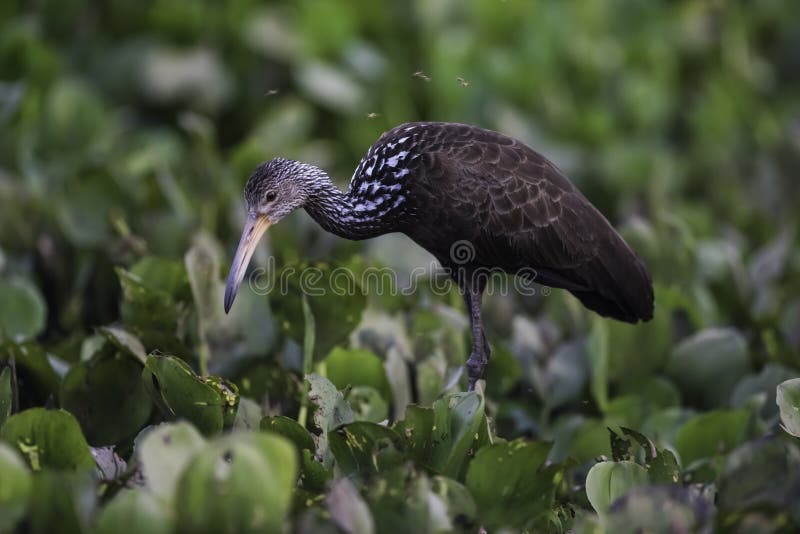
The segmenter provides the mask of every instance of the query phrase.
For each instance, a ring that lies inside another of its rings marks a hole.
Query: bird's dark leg
[[[463,290],[463,295],[470,321],[473,342],[472,351],[466,363],[468,374],[468,390],[473,392],[476,382],[483,377],[490,355],[490,348],[484,332],[482,317],[482,300],[483,286],[477,289],[469,288]]]

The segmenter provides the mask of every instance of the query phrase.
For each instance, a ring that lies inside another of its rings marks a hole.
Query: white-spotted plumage
[[[370,148],[358,165],[351,179],[348,194],[353,205],[353,213],[358,214],[352,219],[377,218],[384,217],[402,206],[407,197],[402,179],[410,174],[414,163],[418,156],[413,130],[414,126],[404,128],[405,135],[396,140],[383,143],[378,142]]]

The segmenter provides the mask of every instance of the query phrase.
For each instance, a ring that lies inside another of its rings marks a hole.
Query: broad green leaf
[[[680,479],[680,469],[672,452],[666,449],[658,449],[652,441],[644,435],[634,430],[622,426],[621,430],[623,434],[633,439],[640,447],[644,454],[644,465],[653,483],[678,483]],[[612,449],[613,451],[615,439],[620,440],[620,438],[609,428],[611,435]],[[618,458],[615,453],[614,460],[631,459],[630,455],[624,458]],[[621,441],[629,443],[626,439]]]
[[[275,318],[292,339],[299,341],[304,338],[304,318],[300,296],[305,295],[315,319],[316,337],[314,356],[316,361],[322,359],[336,346],[345,342],[350,333],[359,323],[366,304],[366,297],[353,272],[353,264],[335,265],[323,262],[290,264],[285,266],[280,272],[275,274],[276,279],[286,283],[286,294],[275,292],[271,293],[271,304]]]
[[[121,312],[123,322],[142,329],[154,328],[159,329],[169,325],[177,324],[178,310],[175,301],[167,292],[147,286],[140,276],[118,267],[116,271],[120,281],[123,292],[123,300]]]
[[[609,444],[607,425],[602,421],[597,419],[576,416],[563,420],[554,430],[554,436],[553,455],[550,459],[563,459],[570,457],[580,462],[589,462],[601,456],[611,457],[612,453]]]
[[[587,353],[589,358],[591,370],[591,379],[590,384],[593,397],[601,411],[605,411],[608,404],[609,357],[609,334],[606,322],[599,319],[594,319],[591,334],[588,341],[587,348]]]
[[[233,433],[210,442],[190,462],[179,481],[176,499],[177,521],[177,532],[217,532],[221,533],[266,532],[283,532],[285,518],[288,513],[292,491],[296,483],[298,466],[296,451],[289,441],[280,436],[263,433]]]
[[[640,485],[633,487],[613,503],[604,516],[605,532],[712,532],[715,511],[713,500],[703,495],[697,489],[673,485],[665,486]]]
[[[173,499],[178,480],[186,466],[191,461],[195,454],[203,448],[205,441],[201,434],[191,425],[186,422],[162,424],[158,426],[146,429],[138,436],[135,442],[135,454],[140,465],[147,489],[155,495],[168,501]]]
[[[694,461],[706,458],[713,458],[726,453],[743,441],[750,415],[747,411],[739,410],[716,410],[696,415],[687,421],[678,429],[675,439],[675,447],[680,456],[681,463],[684,468],[688,467]]]
[[[747,442],[733,450],[726,456],[719,482],[717,497],[717,504],[720,509],[734,514],[744,509],[771,509],[776,513],[785,510],[795,510],[795,518],[800,514],[796,508],[800,501],[796,488],[800,485],[800,447],[788,440],[784,440],[777,436],[773,436],[759,440]]]
[[[499,397],[508,393],[522,377],[523,373],[522,368],[519,362],[512,352],[507,348],[503,346],[493,347],[492,354],[487,368],[485,377],[487,394],[491,397]]]
[[[433,409],[420,407],[415,405],[409,405],[406,410],[405,416],[403,420],[396,422],[393,428],[397,433],[405,439],[406,443],[405,448],[417,464],[429,466],[431,461],[433,442],[431,438],[434,424],[434,414]]]
[[[389,409],[388,404],[377,390],[369,386],[354,386],[347,391],[346,399],[352,408],[356,420],[377,423],[387,420]]]
[[[407,449],[416,462],[437,473],[459,480],[463,480],[469,459],[477,449],[488,442],[483,397],[474,392],[451,394],[435,401],[432,408],[409,406],[404,420],[395,424],[394,429],[399,435],[405,438]]]
[[[162,290],[148,286],[140,276],[118,267],[116,271],[121,284],[123,297],[120,310],[123,323],[140,337],[146,347],[159,346],[168,350],[173,350],[179,345],[175,336],[178,326],[180,311],[178,305],[172,295]]]
[[[151,493],[141,488],[123,490],[110,501],[100,512],[97,518],[94,532],[98,534],[118,534],[122,532],[134,534],[167,534],[172,532],[171,519],[169,512],[164,503]]]
[[[0,532],[11,532],[18,521],[24,517],[29,507],[33,483],[32,476],[28,468],[15,450],[6,443],[0,442],[0,485]]]
[[[434,418],[434,424],[431,433],[434,443],[432,453],[432,464],[438,467],[441,474],[461,481],[465,474],[468,457],[483,444],[485,437],[480,434],[486,423],[486,419],[484,411],[484,400],[482,396],[474,392],[453,394],[438,400],[433,404]]]
[[[146,353],[144,347],[139,339],[134,335],[121,328],[109,326],[100,328],[99,331],[105,338],[126,354],[135,358],[144,366],[146,359]]]
[[[663,313],[657,305],[653,319],[645,323],[633,325],[618,321],[609,321],[593,317],[594,321],[603,321],[607,330],[608,339],[608,380],[616,383],[633,384],[651,377],[655,371],[663,367],[669,355],[669,351],[672,341],[671,319],[669,313]],[[656,296],[656,303],[659,297],[658,292]]]
[[[586,491],[588,499],[595,511],[601,514],[605,513],[614,502],[635,487],[647,484],[649,480],[646,470],[642,466],[630,461],[607,461],[595,464],[590,470],[586,478]]]
[[[316,495],[323,493],[327,488],[333,479],[333,470],[327,468],[320,462],[315,459],[313,450],[305,449],[300,449],[300,466],[299,487]]]
[[[369,508],[351,481],[347,477],[336,479],[326,496],[325,504],[334,522],[345,532],[356,534],[372,534],[376,529]]]
[[[262,408],[259,404],[252,400],[244,397],[240,397],[238,406],[232,427],[237,430],[258,430],[263,416],[263,412]]]
[[[39,290],[32,282],[24,278],[16,277],[9,279],[0,279],[0,339],[6,339],[21,340],[33,338],[44,330],[47,311],[46,304]]]
[[[341,426],[328,433],[329,444],[339,469],[346,475],[358,474],[364,476],[383,471],[398,465],[405,460],[402,449],[402,441],[399,435],[391,429],[374,423],[358,421]]]
[[[779,408],[780,416],[783,429],[788,433],[796,437],[800,437],[800,378],[795,378],[783,382],[777,386],[776,402]]]
[[[490,529],[497,529],[502,526],[520,528],[536,520],[551,510],[560,476],[558,465],[548,468],[542,467],[551,447],[549,443],[516,440],[511,442],[495,444],[480,449],[469,464],[465,483],[476,503],[480,522]]]
[[[440,497],[446,506],[449,517],[454,518],[456,522],[461,523],[463,522],[470,523],[474,522],[477,517],[477,507],[474,499],[468,488],[464,485],[450,478],[442,476],[434,476],[432,479],[432,490],[436,495]]]
[[[685,396],[705,407],[717,407],[726,406],[735,385],[750,369],[746,340],[737,330],[730,328],[713,328],[704,330],[684,340],[673,349],[667,368],[668,375],[678,384]]]
[[[391,396],[391,394],[383,363],[374,353],[361,349],[345,349],[337,347],[332,350],[325,360],[328,378],[338,389],[342,390],[349,386],[369,386],[377,390],[387,401]]]
[[[328,445],[328,433],[339,426],[353,422],[355,418],[351,408],[343,396],[329,380],[319,375],[313,373],[306,376],[309,386],[309,399],[315,408],[313,414],[313,424],[319,434],[315,436],[316,446],[316,455],[326,467],[330,467],[331,457]]]
[[[131,267],[130,272],[141,279],[146,286],[155,290],[167,293],[177,301],[188,300],[191,296],[191,291],[186,269],[182,262],[175,260],[150,256],[146,256]]]
[[[153,409],[153,405],[144,383],[141,379],[142,366],[137,359],[119,353],[110,357],[96,358],[88,362],[80,362],[72,366],[62,382],[60,396],[61,405],[78,419],[88,442],[94,446],[113,445],[134,436],[142,429],[149,419]]]
[[[152,355],[147,357],[147,362],[141,376],[153,400],[160,409],[164,417],[170,420],[181,418],[189,419],[204,435],[219,433],[224,427],[232,425],[237,411],[239,397],[236,386],[218,377],[198,377],[183,360],[174,356],[158,356]]]
[[[731,395],[730,402],[732,408],[745,408],[754,398],[765,401],[759,415],[768,420],[779,415],[779,410],[776,400],[776,394],[779,384],[796,376],[797,372],[783,366],[770,363],[764,366],[758,374],[751,374],[744,377],[737,383]]]
[[[452,530],[453,526],[439,513],[446,510],[446,506],[438,496],[432,492],[430,479],[406,465],[398,467],[374,477],[364,489],[362,494],[369,505],[374,519],[376,532],[409,532],[432,533]]]
[[[31,404],[44,404],[50,396],[57,396],[59,391],[60,378],[49,361],[47,353],[38,345],[33,343],[27,343],[19,344],[8,341],[0,345],[0,361],[6,363],[13,357],[15,364],[18,383],[22,383],[26,385],[18,391],[23,406],[26,404],[22,401],[26,400]]]
[[[95,463],[77,421],[72,414],[63,410],[49,410],[42,408],[32,408],[10,416],[0,431],[0,439],[19,450],[34,471],[39,471],[46,468],[62,470],[90,470],[94,468]]]
[[[560,345],[546,360],[541,367],[533,366],[532,371],[532,376],[534,387],[541,401],[550,409],[560,406],[567,402],[575,400],[579,397],[589,377],[589,365],[585,343],[581,341],[573,341]],[[600,343],[599,339],[594,343]],[[599,387],[598,383],[595,387]]]
[[[52,533],[56,524],[58,532],[73,533],[89,532],[89,527],[97,505],[95,482],[90,472],[74,472],[47,469],[33,475],[33,488],[30,512],[30,531],[36,534],[45,534]]]
[[[307,449],[313,451],[314,449],[314,441],[306,429],[299,425],[295,420],[285,416],[269,416],[262,419],[260,425],[260,430],[277,433],[289,439],[296,447],[299,450]]]

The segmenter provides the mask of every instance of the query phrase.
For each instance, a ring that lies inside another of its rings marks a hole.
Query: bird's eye
[[[274,191],[271,191],[267,193],[265,199],[266,197],[267,202],[271,202],[275,200],[277,195],[276,194]]]

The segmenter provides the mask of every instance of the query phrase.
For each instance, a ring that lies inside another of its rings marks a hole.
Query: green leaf
[[[306,429],[299,425],[295,420],[285,416],[269,416],[262,419],[260,425],[260,430],[273,432],[281,435],[293,442],[298,450],[308,449],[314,451],[314,441]]]
[[[0,438],[20,451],[35,472],[47,468],[66,470],[92,470],[95,464],[88,445],[74,416],[63,410],[49,410],[42,408],[32,408],[10,416],[0,431]]]
[[[442,517],[441,512],[446,510],[444,503],[431,489],[431,483],[428,477],[407,466],[398,467],[374,477],[364,489],[363,494],[369,505],[375,522],[375,532],[444,532],[453,530],[453,526],[448,517]]]
[[[162,356],[150,355],[141,376],[153,400],[168,420],[185,418],[192,422],[205,436],[218,433],[226,426],[232,425],[237,411],[239,397],[237,386],[218,377],[199,378],[184,361],[174,356]]]
[[[342,390],[349,386],[370,386],[379,392],[385,400],[391,398],[391,394],[383,363],[375,354],[369,351],[360,349],[345,349],[337,347],[332,350],[325,360],[328,378],[338,389]]]
[[[433,406],[434,414],[434,425],[431,432],[434,442],[432,458],[433,465],[439,467],[439,473],[462,481],[465,474],[468,458],[486,441],[485,434],[481,436],[481,431],[486,424],[484,409],[484,397],[474,392],[452,394],[436,401]]]
[[[142,365],[133,357],[117,354],[116,356],[95,358],[88,362],[80,362],[72,366],[62,382],[60,396],[61,406],[76,416],[89,443],[95,446],[113,445],[136,435],[148,421],[153,409],[153,405],[145,385],[141,379]]]
[[[268,532],[283,532],[285,518],[289,510],[292,492],[296,482],[298,465],[296,451],[289,441],[280,436],[261,433],[235,433],[220,438],[210,443],[192,459],[179,481],[176,505],[177,515],[177,531],[182,532],[216,532],[221,533]]]
[[[359,421],[339,427],[328,433],[330,448],[336,460],[338,468],[346,475],[357,474],[365,476],[386,470],[402,463],[405,459],[402,450],[403,443],[399,435],[391,429],[374,423]]]
[[[149,338],[160,340],[168,339],[174,344],[174,334],[177,329],[179,314],[179,308],[173,297],[167,292],[147,286],[141,277],[133,273],[120,268],[115,268],[122,288],[123,298],[120,311],[123,323],[132,328],[141,336],[147,346]]]
[[[511,442],[495,444],[480,449],[469,465],[465,483],[476,503],[480,520],[487,528],[498,529],[502,526],[520,528],[540,517],[551,510],[559,478],[557,466],[542,468],[552,446],[548,443],[516,440]]]
[[[256,430],[259,428],[263,415],[262,407],[254,401],[245,397],[240,397],[238,406],[232,428],[238,430]]]
[[[697,415],[688,420],[678,429],[675,439],[675,447],[680,456],[681,462],[685,469],[694,461],[706,458],[713,458],[726,453],[743,441],[750,414],[743,410],[716,410]]]
[[[763,418],[768,420],[779,415],[779,410],[776,400],[776,394],[779,384],[796,376],[797,372],[783,366],[774,364],[766,364],[758,374],[751,374],[744,377],[737,383],[731,395],[730,403],[732,408],[745,408],[755,399],[759,402],[764,401],[760,414]]]
[[[523,373],[522,368],[519,362],[512,352],[505,346],[493,347],[493,352],[486,370],[485,378],[486,382],[487,394],[491,397],[499,397],[507,394],[519,381],[522,377]]]
[[[680,478],[680,471],[677,461],[672,452],[666,449],[657,449],[654,443],[644,435],[634,430],[622,426],[621,431],[635,440],[644,452],[644,465],[647,470],[652,482],[657,483],[678,483]]]
[[[30,531],[36,534],[51,534],[56,524],[59,532],[72,533],[88,532],[97,504],[95,483],[91,472],[76,472],[44,470],[33,475],[33,488],[30,512]]]
[[[667,373],[679,386],[686,396],[705,407],[726,406],[736,383],[750,371],[750,365],[745,338],[736,330],[731,328],[713,328],[704,330],[684,340],[674,348],[667,366]]]
[[[175,260],[150,256],[146,256],[133,265],[130,270],[131,274],[140,278],[145,285],[149,288],[167,293],[177,301],[191,299],[191,291],[188,276],[183,262]]]
[[[776,401],[779,409],[780,417],[783,429],[788,433],[796,437],[800,437],[800,378],[795,378],[783,382],[777,386]]]
[[[97,519],[94,532],[98,534],[117,534],[121,532],[133,534],[167,534],[172,532],[171,517],[164,505],[157,497],[147,491],[140,488],[129,490],[123,490],[110,501],[100,512]]]
[[[286,294],[275,292],[271,295],[271,304],[275,318],[292,339],[300,341],[304,338],[304,317],[301,300],[301,295],[306,295],[312,313],[315,319],[316,332],[314,354],[315,360],[321,360],[336,346],[345,342],[351,332],[359,323],[366,304],[366,297],[353,273],[353,264],[335,265],[324,262],[311,263],[287,264],[279,273],[275,273],[275,279],[286,283]]]
[[[319,375],[313,373],[306,376],[309,386],[309,399],[315,407],[312,420],[318,434],[315,438],[316,442],[316,454],[325,466],[329,467],[332,459],[328,445],[328,433],[339,426],[353,422],[355,418],[351,408],[342,395],[330,381]]]
[[[192,459],[205,445],[205,440],[191,424],[184,422],[167,423],[144,430],[137,438],[135,442],[135,453],[141,468],[147,488],[155,495],[168,501],[173,499],[178,481],[184,469]]]
[[[7,443],[0,442],[0,485],[0,532],[11,532],[18,521],[24,517],[29,507],[33,483],[31,474],[24,462],[15,451]]]
[[[361,421],[368,421],[378,423],[387,420],[389,408],[387,403],[377,390],[369,386],[355,386],[347,391],[346,399],[352,408],[356,420]]]
[[[0,339],[10,338],[16,340],[30,339],[42,332],[45,326],[47,311],[46,304],[38,288],[26,278],[15,277],[7,280],[0,280]]]
[[[326,506],[332,518],[342,531],[354,534],[372,534],[375,530],[374,521],[367,505],[352,482],[347,478],[339,478],[332,485],[325,499]]]
[[[694,489],[680,486],[635,486],[614,502],[604,517],[605,532],[711,532],[713,528],[714,502]]]
[[[549,410],[579,398],[589,377],[589,365],[585,343],[581,341],[572,341],[559,346],[542,366],[532,366],[533,384],[538,396]],[[601,342],[597,338],[594,343]],[[597,383],[594,387],[601,387]],[[600,348],[595,346],[596,351]]]
[[[610,428],[608,428],[610,444],[612,453],[612,457],[614,461],[630,460],[632,458],[631,449],[631,442],[620,436]]]
[[[146,360],[146,352],[140,340],[134,335],[121,328],[108,326],[110,327],[102,327],[98,330],[105,338],[116,346],[122,352],[134,358],[144,365]]]
[[[474,392],[451,394],[435,401],[432,408],[409,406],[405,420],[395,424],[394,429],[399,435],[405,437],[407,449],[416,462],[438,473],[459,480],[463,480],[469,459],[480,447],[488,442],[483,397]]]
[[[591,369],[591,380],[590,384],[593,397],[601,411],[605,411],[608,404],[608,378],[609,356],[609,336],[606,321],[594,318],[591,333],[588,341],[587,348]]]
[[[459,524],[470,524],[474,523],[477,517],[477,506],[474,499],[468,488],[460,483],[450,478],[435,475],[432,479],[432,492],[440,498],[446,506],[449,517],[453,518]]]
[[[647,484],[649,480],[646,470],[641,466],[631,461],[607,461],[595,464],[590,470],[586,478],[586,491],[588,499],[595,511],[602,514],[608,510],[612,503],[635,487]]]
[[[796,488],[800,487],[800,449],[795,443],[773,436],[755,441],[746,442],[732,451],[726,456],[718,487],[717,504],[721,510],[735,514],[745,509],[772,509],[776,513],[785,510],[794,510],[794,517],[800,515],[796,505],[800,504]]]
[[[0,345],[0,361],[7,362],[14,358],[18,383],[25,384],[25,388],[21,388],[18,392],[21,399],[20,404],[24,406],[24,399],[33,404],[44,404],[51,395],[58,396],[60,379],[54,370],[45,352],[40,346],[33,343],[18,344],[8,341]]]
[[[397,422],[393,425],[393,429],[406,440],[405,448],[417,464],[422,465],[430,465],[433,445],[432,435],[434,423],[434,411],[430,408],[425,408],[414,405],[409,405],[406,410],[405,418]]]

